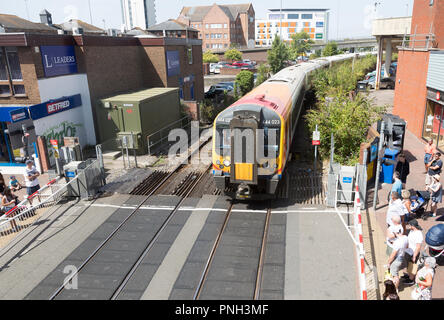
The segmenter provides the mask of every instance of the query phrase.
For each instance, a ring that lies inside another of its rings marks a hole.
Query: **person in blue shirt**
[[[400,195],[402,194],[402,182],[400,178],[400,173],[396,171],[394,174],[394,178],[395,182],[393,184],[389,197],[390,197],[392,192],[395,191]]]

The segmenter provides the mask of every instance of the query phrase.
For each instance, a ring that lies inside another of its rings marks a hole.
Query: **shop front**
[[[444,124],[443,120],[444,112],[444,92],[429,88],[427,92],[426,109],[424,120],[423,132],[422,137],[427,140],[432,139],[437,146],[441,151],[444,151]]]
[[[27,157],[35,155],[38,158],[37,141],[37,135],[42,136],[48,126],[52,125],[56,122],[61,123],[65,120],[71,120],[77,117],[77,110],[73,110],[82,105],[81,94],[75,95],[52,100],[39,104],[30,106],[0,106],[0,126],[1,130],[0,137],[0,166],[24,166]],[[47,140],[55,138],[62,144],[64,136],[79,136],[72,131],[55,137],[47,136]]]

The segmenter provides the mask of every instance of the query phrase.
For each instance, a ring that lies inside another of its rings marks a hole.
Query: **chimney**
[[[41,23],[45,24],[49,26],[53,25],[52,24],[52,15],[45,9],[43,9],[40,13],[40,19]]]

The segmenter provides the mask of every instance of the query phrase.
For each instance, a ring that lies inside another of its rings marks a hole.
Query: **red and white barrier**
[[[360,187],[356,186],[355,201],[354,206],[355,236],[357,240],[357,262],[359,273],[359,279],[361,300],[367,300],[366,280],[365,271],[365,253],[363,241],[362,217],[361,212],[361,205],[359,193],[359,188]]]

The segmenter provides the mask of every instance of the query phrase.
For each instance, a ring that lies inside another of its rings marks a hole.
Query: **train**
[[[329,67],[333,64],[358,57],[365,54],[343,54],[329,57],[315,59],[286,68],[277,73],[217,115],[213,124],[212,175],[216,186],[226,195],[239,200],[262,200],[274,198],[278,185],[282,178],[290,153],[290,148],[303,107],[305,93],[310,89],[311,81],[315,70],[322,68]]]

